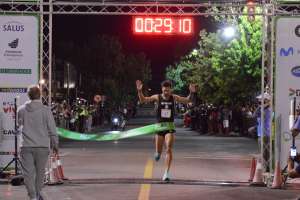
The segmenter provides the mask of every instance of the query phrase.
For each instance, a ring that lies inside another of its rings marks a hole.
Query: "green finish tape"
[[[102,134],[98,134],[92,133],[84,134],[77,132],[70,131],[62,128],[57,128],[58,135],[63,138],[72,139],[70,140],[91,141],[109,141],[116,140],[133,137],[145,135],[152,134],[162,131],[174,130],[175,126],[173,122],[166,122],[162,123],[158,123],[137,128],[126,131],[113,131],[105,132]]]

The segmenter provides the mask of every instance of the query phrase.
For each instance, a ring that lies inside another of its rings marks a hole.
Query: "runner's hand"
[[[141,91],[143,87],[143,85],[142,81],[138,80],[136,82],[136,86],[138,91]]]

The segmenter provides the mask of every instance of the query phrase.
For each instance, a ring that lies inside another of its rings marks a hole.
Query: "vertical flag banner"
[[[4,111],[4,138],[0,145],[0,168],[5,166],[12,158],[12,155],[14,151],[14,98],[19,97],[18,104],[20,105],[28,101],[26,93],[27,87],[32,84],[37,84],[39,76],[39,20],[37,16],[0,15],[0,108],[3,113]]]
[[[277,18],[276,23],[276,75],[275,79],[276,83],[275,88],[275,100],[276,122],[279,118],[280,124],[276,125],[277,129],[276,131],[281,133],[281,145],[280,150],[281,166],[285,165],[287,158],[289,154],[289,150],[291,146],[292,140],[287,137],[290,133],[290,129],[293,122],[294,116],[293,109],[293,105],[300,106],[299,102],[300,94],[300,62],[299,58],[300,54],[300,17],[283,17],[281,18]],[[299,139],[295,144],[299,143]],[[296,100],[295,105],[293,102]]]

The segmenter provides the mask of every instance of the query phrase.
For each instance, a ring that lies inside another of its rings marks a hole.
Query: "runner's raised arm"
[[[141,103],[147,103],[151,102],[158,101],[158,95],[153,95],[149,97],[145,97],[142,90],[143,86],[143,83],[139,80],[137,80],[136,83],[137,90],[138,92],[138,96]]]
[[[192,101],[193,96],[196,92],[196,84],[190,84],[189,87],[190,94],[186,97],[182,97],[178,95],[173,94],[175,101],[180,103],[187,104]]]

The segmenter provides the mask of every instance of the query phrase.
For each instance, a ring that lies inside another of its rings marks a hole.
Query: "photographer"
[[[197,130],[198,126],[199,111],[197,106],[193,105],[191,108],[190,116],[191,120],[191,130]]]
[[[291,178],[296,178],[300,177],[300,154],[298,154],[293,158],[290,156],[288,160],[288,176]],[[292,136],[295,137],[299,134],[300,130],[300,116],[298,115],[296,120],[291,131],[292,131]],[[297,162],[298,166],[294,169],[294,161]],[[299,110],[297,110],[297,113],[299,113]]]
[[[263,119],[262,121],[261,114],[262,95],[260,95],[256,97],[259,103],[254,115],[257,120],[257,134],[258,140],[259,152],[263,151],[263,157],[261,158],[263,161],[264,166],[265,166],[268,172],[270,168],[269,164],[270,154],[270,146],[271,126],[271,120],[270,118],[272,117],[271,110],[271,104],[270,106],[271,101],[271,97],[268,93],[264,93],[263,110]],[[263,142],[263,146],[261,145]],[[264,124],[263,126],[261,125]]]

